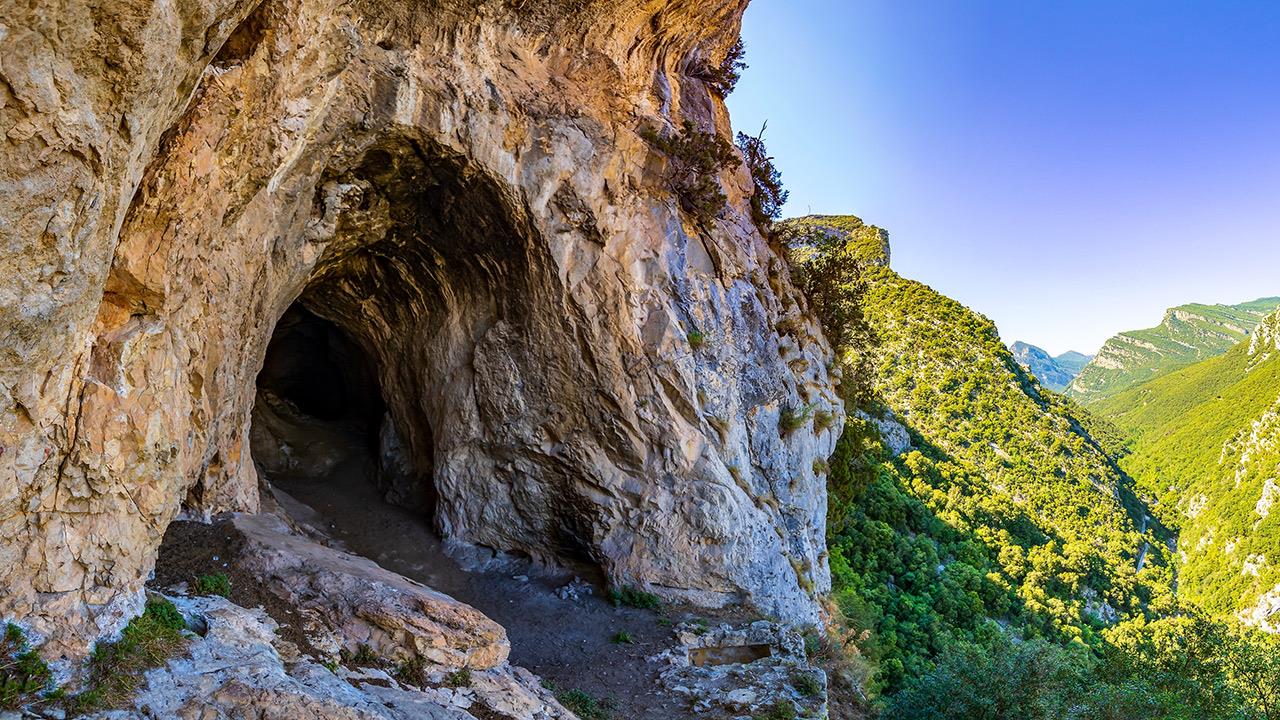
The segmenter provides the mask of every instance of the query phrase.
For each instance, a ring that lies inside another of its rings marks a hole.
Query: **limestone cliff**
[[[437,528],[448,538],[551,559],[586,559],[612,580],[711,605],[743,601],[784,619],[815,618],[814,593],[827,589],[824,479],[813,472],[835,443],[834,429],[779,431],[779,415],[803,407],[842,412],[827,373],[830,351],[790,284],[787,269],[751,224],[746,170],[720,177],[731,204],[707,233],[683,218],[663,179],[665,159],[640,137],[641,128],[693,122],[728,135],[725,107],[696,76],[732,44],[746,0],[411,0],[171,0],[64,0],[53,5],[6,2],[0,16],[0,233],[0,334],[0,616],[19,619],[49,641],[45,654],[74,656],[137,611],[161,535],[175,515],[258,510],[260,486],[249,444],[254,382],[277,321],[295,301],[339,327],[371,358],[384,401],[406,455],[438,495]]]

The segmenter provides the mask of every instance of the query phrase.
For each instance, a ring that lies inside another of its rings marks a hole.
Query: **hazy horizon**
[[[792,196],[784,214],[853,214],[890,231],[894,267],[994,319],[1006,344],[1022,339],[1057,355],[1069,350],[1092,354],[1116,332],[1155,326],[1168,307],[1189,303],[1232,304],[1280,293],[1280,137],[1280,93],[1272,92],[1280,70],[1280,4],[1241,2],[1203,12],[1182,4],[1082,2],[1058,6],[985,0],[972,3],[804,0],[753,0],[743,27],[749,67],[730,102],[736,128],[754,134],[768,120],[767,142]]]

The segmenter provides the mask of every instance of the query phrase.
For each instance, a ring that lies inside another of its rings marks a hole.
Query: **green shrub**
[[[16,625],[8,623],[0,643],[0,709],[14,710],[38,699],[41,694],[51,689],[51,673],[47,665],[35,650],[29,647],[24,632]]]
[[[781,176],[763,142],[763,136],[766,128],[762,127],[760,135],[753,137],[741,132],[737,133],[737,144],[742,153],[753,181],[754,191],[751,199],[752,219],[761,230],[768,232],[773,222],[781,216],[782,209],[790,194],[783,187]]]
[[[185,646],[186,641],[182,633],[186,625],[181,613],[166,598],[148,599],[143,614],[133,620],[127,625],[118,641],[97,644],[90,658],[88,678],[85,691],[66,699],[66,707],[73,715],[123,707],[128,703],[139,687],[144,672],[161,665]]]
[[[200,575],[196,580],[194,591],[198,595],[215,595],[223,597],[229,597],[231,593],[231,586],[230,581],[227,575],[222,573]]]
[[[611,639],[614,644],[634,644],[634,640],[628,631],[624,630],[619,630]]]
[[[709,85],[711,90],[722,98],[726,98],[732,93],[740,79],[742,71],[748,67],[745,61],[745,43],[739,38],[726,54],[719,64],[707,65],[695,71],[692,76],[704,81]]]
[[[567,709],[574,713],[582,720],[609,720],[611,716],[611,703],[597,699],[584,691],[576,689],[556,693],[556,699]]]
[[[656,610],[661,609],[662,605],[660,598],[656,595],[629,586],[610,590],[610,598],[615,606],[626,606],[635,608]]]
[[[643,128],[640,135],[656,149],[667,156],[669,165],[666,181],[669,188],[677,197],[682,211],[689,215],[700,229],[707,231],[725,207],[728,200],[719,183],[719,174],[726,169],[735,169],[741,165],[741,160],[730,143],[716,133],[700,131],[691,120],[685,120],[680,132],[664,135],[654,128]]]
[[[697,350],[704,346],[706,342],[706,335],[702,331],[694,329],[687,334],[687,340],[689,345],[693,350]]]
[[[452,688],[470,687],[472,683],[472,678],[470,670],[466,668],[462,668],[446,674],[444,681],[445,685]]]

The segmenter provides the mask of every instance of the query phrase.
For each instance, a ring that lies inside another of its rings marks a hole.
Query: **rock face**
[[[295,302],[339,328],[370,360],[403,458],[436,495],[435,521],[445,537],[541,557],[595,562],[611,580],[706,604],[744,601],[783,619],[815,619],[812,592],[826,590],[824,482],[811,468],[834,447],[835,430],[779,432],[779,414],[800,406],[842,413],[826,371],[830,350],[798,302],[783,263],[750,223],[746,170],[720,177],[731,203],[708,233],[694,231],[663,182],[665,162],[638,133],[688,119],[727,135],[728,115],[697,74],[731,45],[745,1],[431,0],[414,4],[379,0],[177,0],[172,3],[67,1],[54,10],[30,4],[7,9],[0,23],[0,120],[8,130],[0,155],[0,266],[8,280],[0,294],[0,587],[0,616],[21,618],[47,639],[46,654],[74,656],[136,612],[162,531],[180,512],[257,511],[260,485],[249,443],[255,381],[276,323]]]

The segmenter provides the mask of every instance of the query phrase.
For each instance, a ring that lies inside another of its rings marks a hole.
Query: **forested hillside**
[[[1064,397],[1045,389],[1020,367],[989,320],[924,285],[898,276],[869,238],[888,239],[884,232],[847,218],[811,218],[779,224],[778,233],[790,250],[796,281],[805,289],[839,352],[850,413],[842,439],[829,462],[829,549],[836,603],[870,668],[869,695],[892,718],[1156,718],[1261,718],[1260,701],[1231,663],[1230,653],[1276,650],[1266,637],[1244,634],[1175,603],[1169,539],[1159,523],[1147,521],[1147,509],[1117,463],[1120,435]],[[1256,663],[1255,670],[1280,683],[1280,664]]]
[[[1280,346],[1280,312],[1260,323],[1252,337],[1222,355],[1152,381],[1096,404],[1095,409],[1132,435],[1132,453],[1121,464],[1156,502],[1156,511],[1169,526],[1180,528],[1180,593],[1216,614],[1234,614],[1245,609],[1251,619],[1274,626],[1280,623],[1279,613],[1267,620],[1267,612],[1280,613],[1280,513],[1280,485]]]
[[[1066,393],[1087,404],[1098,402],[1125,390],[1196,362],[1220,355],[1245,338],[1259,321],[1280,306],[1280,297],[1271,297],[1234,305],[1188,304],[1169,309],[1160,325],[1153,328],[1124,332],[1112,337],[1072,382]]]

